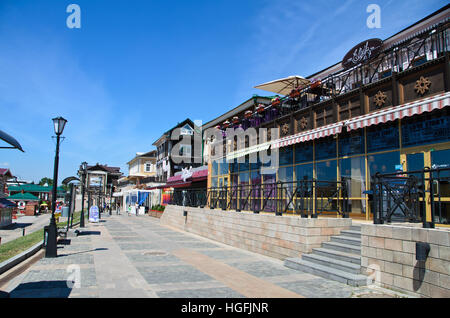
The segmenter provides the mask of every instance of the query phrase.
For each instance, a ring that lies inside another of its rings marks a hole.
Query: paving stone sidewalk
[[[396,293],[364,287],[354,287],[284,267],[282,261],[235,248],[188,233],[183,232],[160,225],[159,220],[148,216],[113,215],[108,217],[104,216],[98,224],[89,223],[78,237],[69,238],[65,245],[58,245],[58,258],[43,258],[31,266],[28,270],[11,280],[7,285],[2,287],[3,291],[9,292],[11,297],[102,297],[125,298],[135,297],[166,298],[237,298],[250,297],[258,298],[331,297],[335,298],[360,297],[399,297]]]

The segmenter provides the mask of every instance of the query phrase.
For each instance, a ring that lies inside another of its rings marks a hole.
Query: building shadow
[[[80,254],[92,252],[99,251],[108,250],[108,248],[98,248],[89,250],[83,251],[81,251],[70,253],[59,255],[57,256],[60,257],[64,257]]]
[[[33,224],[34,223],[15,223],[11,224],[0,229],[3,230],[11,230],[22,229],[27,227]]]
[[[71,282],[65,281],[42,281],[23,283],[19,285],[9,293],[9,298],[68,298],[71,292],[72,288],[68,287]]]

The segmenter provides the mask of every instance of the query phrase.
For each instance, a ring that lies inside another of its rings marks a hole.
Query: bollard
[[[22,235],[23,236],[25,236],[25,228],[23,228]]]

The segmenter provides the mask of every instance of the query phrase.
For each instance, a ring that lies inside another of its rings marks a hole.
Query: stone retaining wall
[[[267,214],[256,214],[245,212],[239,212],[175,206],[167,205],[161,219],[161,224],[170,226],[208,238],[229,245],[272,257],[282,260],[289,257],[298,257],[303,253],[310,253],[313,248],[321,246],[322,242],[330,240],[330,236],[337,235],[343,230],[349,229],[351,225],[351,219],[333,218],[308,219],[297,216],[278,216]],[[187,217],[183,217],[183,211],[188,211]]]
[[[148,213],[148,215],[152,217],[161,218],[161,217],[163,213],[163,211],[149,210]]]
[[[362,224],[361,233],[362,274],[368,274],[367,267],[377,266],[380,270],[380,283],[384,287],[410,292],[427,297],[450,297],[450,230],[443,228],[429,229],[411,226]],[[430,251],[426,262],[416,260],[416,242],[425,242],[430,244]]]

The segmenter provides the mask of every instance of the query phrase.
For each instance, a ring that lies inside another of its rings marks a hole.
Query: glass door
[[[430,151],[430,158],[431,168],[438,171],[433,172],[432,178],[433,182],[433,194],[432,192],[433,203],[432,207],[436,223],[445,224],[450,224],[450,149],[446,149],[442,150],[436,150]]]

